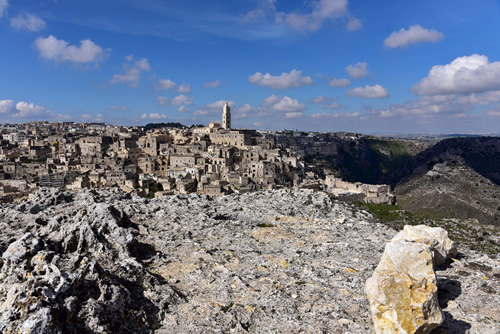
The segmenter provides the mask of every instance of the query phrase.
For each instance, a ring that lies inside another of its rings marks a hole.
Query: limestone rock
[[[423,225],[414,226],[406,225],[403,230],[398,233],[392,240],[397,241],[403,241],[426,244],[430,247],[433,253],[434,261],[434,265],[438,266],[444,263],[447,258],[456,256],[457,252],[452,240],[449,239],[447,231],[439,227],[431,227]]]
[[[374,333],[364,284],[377,265],[386,245],[396,233],[391,227],[376,222],[368,212],[333,198],[329,194],[309,190],[285,189],[238,194],[217,198],[195,195],[177,195],[148,200],[119,191],[87,189],[72,193],[58,190],[42,191],[27,202],[0,204],[0,295],[0,333],[149,333]],[[464,256],[437,272],[439,300],[446,319],[436,332],[496,334],[500,332],[500,274],[500,261],[461,246]],[[40,211],[34,213],[29,209],[38,204]]]
[[[374,322],[376,333],[402,333],[406,334],[415,333],[427,333],[442,323],[443,317],[437,298],[437,280],[433,269],[432,254],[430,248],[426,244],[395,241],[391,241],[386,246],[380,262],[373,275],[366,283],[366,289]]]

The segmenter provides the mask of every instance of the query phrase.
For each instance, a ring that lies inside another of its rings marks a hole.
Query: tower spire
[[[228,102],[227,99],[223,107],[222,120],[222,128],[225,129],[230,129],[231,127],[231,118],[230,107]]]

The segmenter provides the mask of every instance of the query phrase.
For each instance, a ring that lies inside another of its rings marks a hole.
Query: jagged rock
[[[369,300],[376,333],[381,334],[400,333],[405,334],[422,333],[428,333],[443,322],[443,316],[438,303],[437,292],[437,280],[433,269],[432,254],[428,246],[420,243],[392,241],[386,245],[384,253],[373,275],[366,283],[366,292]]]
[[[281,333],[371,333],[374,329],[363,284],[373,272],[386,244],[397,231],[385,225],[377,223],[369,213],[355,206],[333,199],[329,194],[307,190],[286,189],[233,195],[217,198],[195,195],[178,195],[149,200],[117,191],[87,189],[73,193],[54,191],[49,194],[52,198],[73,199],[45,206],[35,215],[28,210],[35,202],[5,204],[0,206],[0,251],[5,254],[0,260],[0,305],[4,305],[0,314],[0,332],[63,333]],[[438,328],[450,333],[498,333],[500,320],[499,303],[499,261],[462,247],[462,256],[437,272],[439,301],[445,312],[445,322]],[[10,247],[18,251],[5,252]]]
[[[444,263],[446,259],[457,255],[457,251],[452,240],[449,239],[447,231],[442,228],[436,227],[431,227],[423,225],[414,226],[406,225],[403,230],[398,233],[392,240],[395,241],[403,241],[426,244],[430,247],[433,253],[434,265],[438,266]]]

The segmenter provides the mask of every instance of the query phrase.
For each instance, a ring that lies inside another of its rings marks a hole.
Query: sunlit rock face
[[[384,253],[372,277],[367,280],[366,287],[366,292],[369,300],[376,333],[428,333],[443,322],[443,316],[437,300],[437,282],[433,267],[433,257],[430,249],[426,244],[396,241],[392,241],[386,245]]]
[[[447,258],[456,256],[457,251],[452,241],[449,239],[447,230],[437,227],[431,227],[423,225],[414,226],[406,225],[403,230],[398,233],[392,240],[395,241],[404,241],[416,243],[421,243],[429,246],[433,252],[434,264],[436,266],[443,264]]]

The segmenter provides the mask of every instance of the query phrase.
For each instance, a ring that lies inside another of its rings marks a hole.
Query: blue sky
[[[330,131],[353,131],[366,133],[500,133],[500,2],[491,0],[404,0],[353,1],[341,0],[147,0],[80,0],[0,0],[0,123],[39,120],[103,121],[107,123],[128,125],[175,121],[187,124],[204,124],[219,119],[224,101],[231,103],[234,127],[276,130],[287,129]]]

